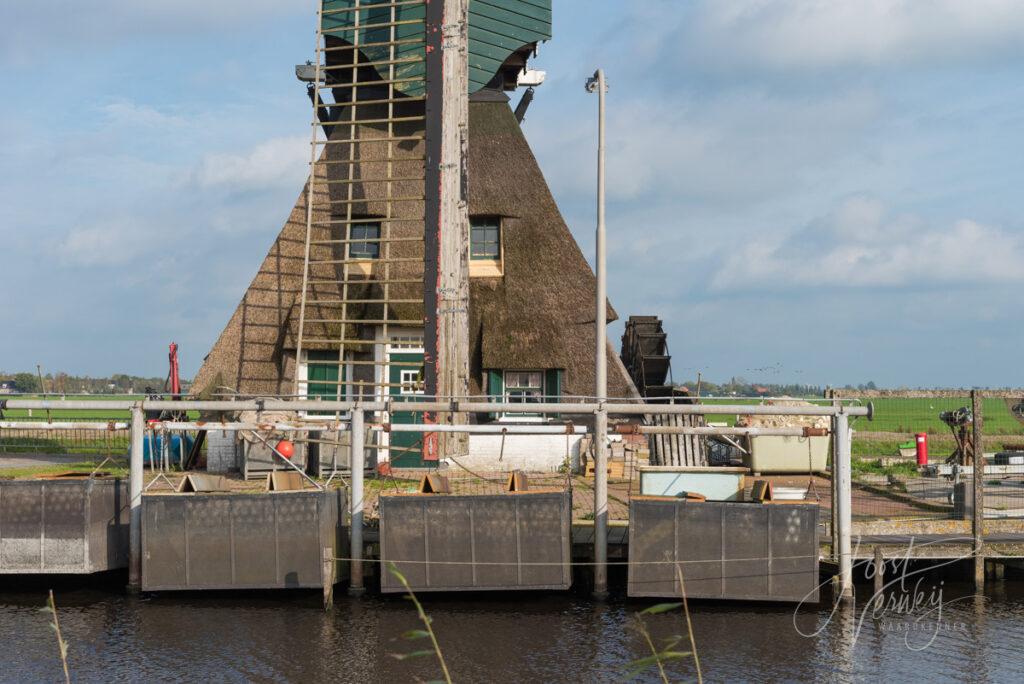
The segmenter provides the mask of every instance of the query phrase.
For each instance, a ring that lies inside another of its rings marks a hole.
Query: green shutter
[[[564,371],[561,369],[549,369],[545,371],[545,385],[544,389],[545,397],[545,402],[559,402],[562,394],[562,378]],[[559,414],[548,414],[552,418],[559,418]]]
[[[504,394],[503,372],[500,370],[490,370],[486,371],[487,379],[487,392],[492,401],[501,401]],[[488,420],[496,420],[498,417],[498,413],[488,413]]]

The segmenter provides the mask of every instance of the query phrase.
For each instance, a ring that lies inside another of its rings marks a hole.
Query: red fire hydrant
[[[928,465],[928,442],[926,433],[918,433],[916,436],[916,448],[917,464],[920,466],[924,466]]]

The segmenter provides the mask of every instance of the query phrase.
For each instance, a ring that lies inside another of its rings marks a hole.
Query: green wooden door
[[[396,402],[417,400],[423,394],[421,373],[424,356],[420,351],[413,353],[390,353],[389,373],[390,394]],[[422,456],[422,447],[423,433],[405,432],[391,432],[390,437],[390,460],[393,467],[413,468],[424,467],[425,463]],[[393,424],[422,424],[422,415],[410,412],[392,411],[389,421]]]

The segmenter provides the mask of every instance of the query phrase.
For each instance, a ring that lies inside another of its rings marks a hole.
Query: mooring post
[[[974,581],[977,590],[983,590],[985,581],[985,562],[983,545],[984,523],[984,482],[985,460],[983,442],[983,410],[981,392],[972,389],[971,396],[972,403],[973,489],[972,526],[974,565]]]
[[[833,466],[833,476],[836,480],[836,502],[837,518],[834,522],[838,529],[839,547],[838,551],[840,586],[840,600],[851,603],[854,599],[851,532],[852,528],[852,493],[851,448],[852,436],[845,407],[841,407],[834,420],[835,462]]]
[[[874,574],[873,578],[874,582],[873,587],[876,600],[884,588],[885,563],[882,551],[880,546],[874,546]]]
[[[145,421],[141,403],[136,403],[131,410],[131,442],[129,468],[129,588],[135,590],[141,589],[141,573],[142,559],[141,536],[142,514],[141,506],[144,474],[143,460]]]
[[[356,407],[351,412],[350,428],[351,432],[350,446],[351,480],[351,490],[349,498],[350,526],[350,576],[349,595],[361,595],[365,592],[362,561],[363,553],[364,491],[364,414],[362,408]]]

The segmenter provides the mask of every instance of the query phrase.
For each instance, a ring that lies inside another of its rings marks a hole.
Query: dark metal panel
[[[65,486],[71,483],[43,483],[42,567],[54,571],[72,570],[87,566],[87,519],[88,499],[92,489],[88,482],[83,486]]]
[[[630,506],[630,554],[628,595],[666,597],[680,595],[677,566],[682,570],[688,597],[739,600],[818,601],[818,555],[817,522],[819,510],[817,505],[770,505],[724,502],[688,503],[684,501],[632,499]]]
[[[232,554],[234,546],[230,537],[231,523],[233,519],[231,502],[225,497],[192,497],[184,507],[185,517],[187,565],[186,574],[186,583],[198,582],[215,586],[229,586],[233,583],[232,562]]]
[[[275,528],[275,508],[251,496],[232,501],[232,514],[229,520],[229,542],[234,550],[234,564],[233,583],[240,586],[274,586],[278,580],[277,554],[267,555],[266,550],[266,538]]]
[[[818,506],[775,505],[768,508],[771,519],[769,527],[769,542],[771,549],[770,595],[774,598],[817,602],[819,598],[818,537]],[[808,547],[808,538],[813,542],[813,554]]]
[[[719,506],[721,517],[720,531],[722,542],[722,581],[721,596],[730,598],[755,600],[769,596],[768,577],[770,551],[768,541],[770,534],[768,505]]]
[[[0,482],[0,573],[38,573],[84,574],[125,567],[127,562],[126,484],[123,480],[78,478],[65,480],[17,480]]]
[[[570,549],[571,537],[571,495],[567,492],[539,492],[531,493],[471,496],[434,495],[428,496],[382,496],[380,500],[381,522],[381,558],[385,568],[381,577],[382,592],[403,592],[405,587],[387,571],[388,564],[393,561],[416,591],[568,589],[571,585]]]
[[[314,496],[293,493],[283,493],[269,496],[275,507],[276,554],[278,559],[277,585],[285,588],[318,587],[323,585],[322,570],[322,544],[318,514],[318,510],[330,493]]]
[[[310,588],[323,586],[323,548],[330,548],[337,558],[341,523],[339,515],[345,497],[337,491],[307,492],[240,494],[207,493],[175,495],[158,494],[143,496],[143,562],[142,585],[144,590]]]
[[[678,566],[669,564],[664,571],[671,576],[671,590],[664,586],[657,588],[662,595],[678,596],[680,592],[678,573],[682,572],[688,595],[695,596],[723,597],[723,579],[725,568],[722,562],[724,545],[721,507],[713,505],[708,507],[696,503],[671,506],[662,514],[673,519],[672,534],[665,539],[672,545],[670,550],[658,548],[665,543],[657,538],[650,540],[656,554],[649,560],[682,560],[691,561]]]
[[[173,496],[169,495],[144,495],[142,499],[143,519],[141,532],[142,552],[142,584],[144,589],[157,588],[171,583],[178,577],[181,583],[187,586],[187,534],[185,497],[192,495]]]

